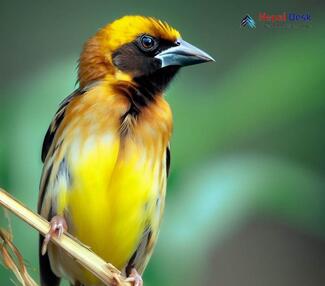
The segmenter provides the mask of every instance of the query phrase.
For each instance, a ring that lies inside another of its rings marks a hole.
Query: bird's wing
[[[57,130],[61,123],[64,117],[65,111],[66,108],[69,103],[74,97],[79,95],[83,93],[78,89],[77,89],[60,103],[59,108],[54,117],[48,129],[43,142],[41,159],[42,157],[42,162],[45,163],[45,161],[50,149]]]
[[[52,160],[52,155],[54,151],[54,144],[56,136],[57,131],[64,117],[65,112],[66,108],[69,103],[73,98],[82,94],[81,90],[77,89],[60,104],[59,108],[54,117],[48,129],[43,142],[42,153],[41,159],[44,164],[40,187],[38,203],[38,213],[41,214],[42,207],[46,193],[47,188],[50,179],[53,166],[51,162]],[[39,251],[40,271],[40,275],[41,285],[51,285],[56,286],[60,284],[60,278],[56,276],[53,272],[51,268],[48,254],[42,255],[41,251],[43,243],[44,237],[40,234],[39,241]],[[52,200],[48,199],[46,204],[49,205],[45,208],[48,210],[46,214],[42,213],[47,219],[50,219],[51,206],[50,205]]]
[[[85,91],[78,89],[61,102],[58,110],[55,115],[46,133],[43,143],[42,149],[42,153],[41,157],[44,164],[43,171],[41,179],[39,194],[38,203],[38,213],[40,213],[45,195],[47,186],[49,181],[52,169],[51,158],[53,154],[55,148],[54,144],[57,131],[63,119],[65,114],[66,108],[72,99],[83,94]]]

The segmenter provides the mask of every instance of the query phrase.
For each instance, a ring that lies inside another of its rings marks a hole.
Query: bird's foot
[[[131,272],[127,279],[126,280],[127,282],[131,282],[133,285],[134,286],[143,286],[143,281],[141,276],[137,271],[135,268],[132,268]]]
[[[48,233],[45,236],[42,246],[42,255],[46,255],[44,254],[47,252],[47,248],[49,241],[50,243],[51,238],[55,236],[55,235],[59,238],[61,237],[64,231],[67,231],[67,224],[65,219],[61,216],[55,216],[51,219],[50,224],[50,229]]]

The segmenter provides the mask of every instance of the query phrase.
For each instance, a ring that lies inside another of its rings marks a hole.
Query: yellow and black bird
[[[166,183],[170,162],[169,143],[172,131],[172,115],[170,107],[164,98],[163,92],[180,67],[214,60],[210,56],[181,39],[180,33],[166,23],[150,17],[136,16],[125,16],[104,27],[86,42],[80,57],[78,75],[79,88],[62,102],[45,136],[42,152],[42,159],[44,164],[40,187],[38,210],[41,215],[51,221],[51,231],[44,237],[40,237],[40,264],[41,286],[59,286],[61,277],[67,278],[72,285],[103,285],[100,281],[75,262],[59,248],[49,241],[54,234],[60,236],[66,230],[90,247],[97,254],[120,269],[134,285],[142,285],[141,276],[151,256],[158,234],[165,201]]]

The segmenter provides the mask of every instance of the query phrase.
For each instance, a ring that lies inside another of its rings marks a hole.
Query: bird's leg
[[[138,271],[134,268],[133,267],[130,273],[130,274],[126,280],[128,282],[134,283],[133,284],[133,286],[143,286],[143,281],[141,275],[137,272]]]
[[[46,253],[48,244],[52,237],[56,235],[59,239],[61,237],[64,231],[67,231],[67,224],[65,219],[61,216],[55,216],[51,219],[50,224],[50,229],[48,233],[45,236],[42,246],[42,255],[46,255],[44,254]]]

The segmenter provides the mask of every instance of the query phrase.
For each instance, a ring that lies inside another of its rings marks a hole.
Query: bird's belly
[[[162,165],[162,152],[154,152],[160,156],[150,153],[144,148],[132,143],[121,145],[120,141],[110,142],[109,148],[104,144],[92,148],[78,159],[78,163],[71,166],[72,185],[70,189],[62,193],[59,204],[64,206],[70,232],[82,242],[87,245],[97,254],[121,270],[124,268],[139,244],[145,230],[150,226],[159,224],[160,212],[156,203],[159,200],[165,186],[161,183]],[[86,278],[92,279],[88,274],[84,274]],[[158,227],[154,227],[153,231],[158,231]],[[64,272],[71,272],[70,269]]]

